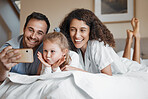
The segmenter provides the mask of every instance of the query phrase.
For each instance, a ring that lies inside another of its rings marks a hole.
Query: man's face
[[[44,36],[45,36],[47,30],[47,26],[46,22],[42,20],[32,19],[28,22],[28,23],[26,27],[27,28],[24,28],[23,43],[23,47],[28,48],[33,48],[34,49],[39,46],[42,41]]]

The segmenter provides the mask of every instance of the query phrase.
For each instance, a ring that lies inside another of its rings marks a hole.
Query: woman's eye
[[[81,30],[81,32],[85,32],[87,30]]]
[[[70,29],[70,31],[77,31],[74,29]]]

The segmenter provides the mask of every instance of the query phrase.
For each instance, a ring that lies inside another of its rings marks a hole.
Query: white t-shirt
[[[69,51],[69,54],[71,58],[70,66],[82,69],[82,67],[79,62],[79,57],[77,53],[73,51]],[[47,67],[42,64],[42,67],[40,75],[41,74],[53,73],[52,68],[51,67]],[[61,72],[60,68],[58,67],[56,71],[54,72]]]
[[[82,66],[84,70],[88,71],[89,72],[96,73],[100,73],[102,69],[103,69],[110,64],[111,64],[111,66],[113,74],[118,74],[125,73],[129,71],[137,71],[141,69],[141,65],[139,63],[129,60],[128,59],[119,57],[113,49],[113,48],[108,46],[107,44],[105,47],[104,42],[100,42],[96,40],[90,40],[92,41],[88,41],[88,43],[86,51],[84,56],[84,60],[83,61],[81,50],[80,52],[80,48],[78,51],[79,57],[81,59],[79,59]]]

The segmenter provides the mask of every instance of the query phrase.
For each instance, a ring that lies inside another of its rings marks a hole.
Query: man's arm
[[[11,62],[18,59],[22,56],[18,55],[14,57],[12,56],[18,52],[18,50],[17,50],[7,53],[8,49],[9,50],[13,48],[10,46],[9,46],[5,48],[0,52],[0,80],[1,82],[5,80],[5,79],[8,75],[8,73],[12,67],[16,65],[18,63],[13,63]]]

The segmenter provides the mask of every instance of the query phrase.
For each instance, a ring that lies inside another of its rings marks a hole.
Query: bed
[[[148,67],[148,46],[147,48],[148,44],[148,38],[141,38],[140,46],[141,48],[140,47],[141,53],[140,52],[141,59],[141,63],[147,65]],[[126,41],[125,39],[115,39],[116,45],[116,47],[114,49],[120,57],[124,54],[123,53]],[[132,47],[133,49],[133,44]]]
[[[141,45],[141,58],[144,59],[148,59],[148,46],[147,48],[148,44],[148,38],[141,38],[140,47]],[[123,51],[125,46],[126,40],[124,39],[115,39],[116,45],[116,47],[114,48],[116,52],[118,52]],[[133,48],[133,45],[132,46]]]
[[[10,75],[0,87],[1,91],[0,92],[0,99],[148,99],[148,93],[147,95],[148,89],[148,73],[144,72],[136,72],[128,73],[121,75],[116,75],[110,76],[103,74],[94,74],[85,72],[75,71],[68,71],[64,72],[60,72],[49,74],[38,76],[31,76],[23,75],[12,73],[10,73]]]
[[[136,72],[131,72],[123,74],[110,76],[101,73],[99,74],[94,74],[85,72],[75,71],[68,71],[64,72],[60,72],[38,76],[30,76],[13,73],[10,73],[10,75],[0,86],[0,99],[148,99],[148,72],[144,72],[140,71]],[[148,39],[146,38],[145,38],[141,40],[141,50],[142,64],[144,64],[148,66],[148,49],[147,45]],[[125,39],[116,39],[116,46],[115,51],[119,54],[117,55],[122,55],[125,43]]]

